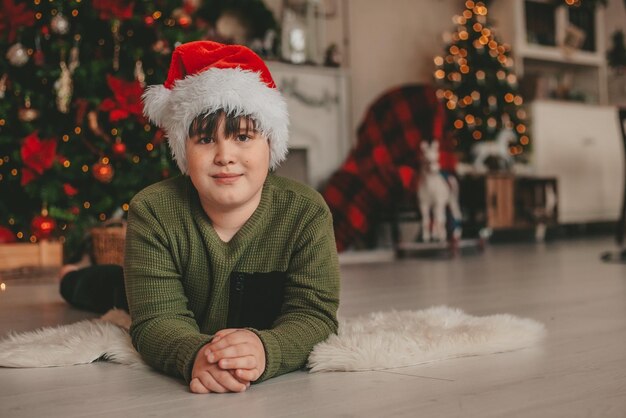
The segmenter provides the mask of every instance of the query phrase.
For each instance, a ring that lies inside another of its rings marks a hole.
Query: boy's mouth
[[[242,174],[228,173],[219,173],[214,175],[211,177],[218,178],[227,178],[238,177]]]
[[[224,184],[230,184],[236,182],[242,175],[243,174],[227,173],[219,173],[211,176],[219,183]]]

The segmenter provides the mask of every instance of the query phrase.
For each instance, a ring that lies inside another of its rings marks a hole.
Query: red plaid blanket
[[[440,144],[441,155],[440,159],[442,171],[453,171],[456,163],[453,152],[453,144],[449,134],[442,135],[445,125],[445,114],[442,103],[437,100],[434,87],[423,85],[408,85],[390,90],[377,99],[367,111],[357,133],[357,142],[344,163],[331,177],[322,193],[333,214],[335,234],[338,251],[343,251],[351,244],[364,237],[382,216],[408,197],[414,199],[419,162],[420,141],[443,137]]]

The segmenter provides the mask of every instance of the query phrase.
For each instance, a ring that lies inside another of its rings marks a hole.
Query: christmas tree
[[[453,19],[457,26],[451,35],[445,56],[438,56],[434,59],[437,68],[434,74],[436,83],[439,87],[437,93],[440,99],[444,100],[448,114],[448,122],[455,135],[457,148],[464,159],[468,159],[473,145],[479,141],[492,141],[503,128],[511,128],[515,134],[516,143],[510,144],[509,152],[514,156],[520,156],[530,143],[525,121],[526,113],[522,106],[523,100],[518,91],[518,82],[513,70],[513,61],[510,55],[510,47],[499,42],[488,24],[488,10],[483,2],[466,1],[463,13]]]
[[[146,186],[177,173],[176,165],[171,161],[163,133],[142,116],[141,96],[147,84],[160,84],[165,80],[172,50],[178,43],[207,38],[228,42],[227,36],[216,33],[217,21],[225,10],[237,16],[245,16],[245,2],[205,1],[201,7],[199,0],[150,1],[98,0],[32,0],[27,2],[16,0],[0,0],[0,53],[3,58],[0,62],[0,242],[36,242],[41,239],[57,238],[65,242],[66,258],[79,254],[87,231],[93,226],[124,214],[133,195]],[[254,13],[248,20],[262,22],[262,28],[257,24],[249,34],[250,39],[277,26],[266,7],[259,8],[260,0],[246,0]],[[260,48],[269,47],[255,39]],[[254,14],[262,15],[264,19],[255,19]]]

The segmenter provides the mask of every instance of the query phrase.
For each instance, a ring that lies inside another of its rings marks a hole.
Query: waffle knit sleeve
[[[126,290],[132,322],[130,332],[134,346],[149,365],[165,373],[190,380],[191,372],[197,351],[205,344],[213,337],[201,333],[192,312],[188,308],[188,300],[185,294],[179,272],[179,263],[170,245],[163,225],[156,215],[157,211],[138,196],[131,203],[129,211],[124,266]],[[184,249],[176,253],[185,253]]]
[[[319,212],[309,221],[302,234],[296,238],[296,247],[289,264],[288,276],[282,313],[270,330],[255,331],[263,342],[266,353],[266,368],[259,381],[263,380],[298,369],[304,366],[314,345],[324,340],[332,334],[337,332],[337,312],[339,301],[339,268],[331,217],[328,210],[324,205],[324,212]]]

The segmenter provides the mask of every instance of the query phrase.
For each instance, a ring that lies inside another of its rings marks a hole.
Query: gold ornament
[[[4,98],[5,96],[6,91],[7,87],[8,74],[4,73],[0,79],[0,99]]]
[[[159,53],[163,55],[168,55],[171,51],[171,49],[167,41],[162,39],[159,39],[154,43],[152,47],[153,51]]]
[[[122,38],[119,32],[120,25],[120,21],[118,19],[114,19],[112,23],[111,31],[114,42],[114,46],[113,67],[114,71],[119,71],[119,59],[121,47],[121,42]]]
[[[27,51],[22,44],[18,42],[10,47],[7,52],[6,57],[13,66],[18,67],[22,67],[28,62],[29,58]]]
[[[39,117],[40,112],[37,110],[32,108],[31,105],[30,97],[26,95],[24,107],[20,108],[18,111],[18,117],[20,121],[25,122],[31,122],[35,120]]]
[[[68,69],[69,69],[71,74],[73,74],[76,69],[80,64],[79,57],[79,52],[78,43],[76,42],[70,51],[70,56],[68,65]]]
[[[94,111],[90,111],[87,116],[88,120],[88,125],[92,132],[98,136],[102,136],[103,132],[99,126],[98,117],[96,112]]]
[[[60,63],[61,71],[60,78],[56,81],[54,86],[57,94],[56,102],[58,110],[62,113],[68,113],[73,91],[73,83],[72,76],[75,70],[79,65],[79,54],[77,45],[74,45],[70,51],[69,65],[65,63],[64,55],[62,51]]]
[[[54,86],[56,91],[57,96],[56,100],[57,108],[61,113],[69,113],[69,106],[71,99],[73,91],[73,83],[70,71],[67,65],[63,60],[60,63],[61,71],[60,78],[56,81]]]
[[[134,75],[135,79],[139,82],[142,87],[145,87],[145,74],[143,68],[143,66],[141,60],[137,60],[135,64],[134,73]]]
[[[52,31],[56,34],[63,35],[68,34],[70,26],[69,21],[62,13],[58,13],[57,15],[53,17],[50,23],[50,27]]]

